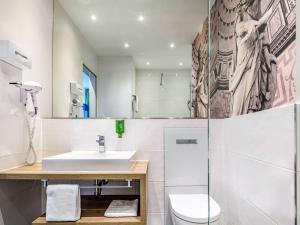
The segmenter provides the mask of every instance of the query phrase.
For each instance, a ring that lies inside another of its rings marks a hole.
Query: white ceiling
[[[208,0],[59,0],[62,6],[67,12],[99,56],[132,56],[136,67],[140,69],[164,69],[191,68],[191,45],[197,34],[202,28],[203,23],[208,14]],[[142,22],[137,19],[142,14],[146,19]],[[125,42],[130,43],[130,48],[126,49],[123,46]],[[169,46],[171,42],[175,43],[175,48],[171,50]],[[96,15],[97,20],[92,22],[91,18],[92,14]],[[150,62],[150,66],[145,65],[148,60]],[[179,67],[179,62],[183,62],[183,66]]]

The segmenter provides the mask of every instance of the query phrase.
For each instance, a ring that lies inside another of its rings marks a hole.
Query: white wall
[[[26,154],[27,135],[24,120],[23,107],[19,101],[19,93],[18,89],[7,84],[12,81],[27,80],[37,81],[43,85],[43,90],[39,96],[40,116],[51,116],[52,110],[52,4],[52,0],[8,0],[0,0],[0,40],[11,40],[24,50],[32,59],[33,65],[32,70],[21,71],[3,62],[0,62],[0,146],[0,170],[20,165],[25,162]],[[41,214],[41,190],[40,182],[0,181],[0,225],[29,225],[35,218]],[[41,149],[41,143],[40,139],[41,125],[38,120],[37,135],[35,141],[39,153]]]
[[[99,61],[98,77],[100,77],[97,82],[98,84],[98,98],[97,111],[98,117],[127,118],[132,118],[132,95],[134,92],[134,84],[135,70],[133,61],[132,57],[115,57],[99,57]]]
[[[190,112],[187,105],[188,100],[190,100],[190,92],[191,70],[136,70],[136,94],[139,99],[139,112],[134,116],[139,117],[148,117],[152,118],[167,117],[190,117]],[[163,86],[160,85],[162,72],[164,74],[163,79]]]
[[[207,129],[207,120],[125,120],[125,133],[122,139],[117,138],[115,131],[115,120],[109,120],[93,119],[87,120],[50,119],[43,119],[43,142],[44,156],[48,155],[52,155],[78,149],[84,150],[99,149],[95,140],[99,134],[105,135],[106,139],[106,146],[107,150],[137,150],[137,159],[149,159],[148,194],[148,225],[163,225],[165,213],[164,204],[165,204],[164,193],[164,128],[178,128],[193,127]]]
[[[31,70],[25,70],[23,73],[23,81],[33,80],[38,82],[43,86],[43,90],[39,97],[40,112],[41,116],[51,116],[52,110],[52,0],[47,0],[43,2],[35,0],[30,0],[25,2],[21,0],[13,0],[9,1],[1,0],[0,3],[1,12],[0,17],[0,40],[11,40],[24,50],[32,59],[33,66]]]
[[[74,24],[69,16],[59,3],[58,1],[55,1],[54,7],[55,18],[54,16],[53,55],[53,90],[54,88],[53,97],[53,117],[69,117],[70,105],[70,82],[76,82],[82,86],[82,82],[83,64],[85,64],[91,71],[97,75],[98,66],[98,62],[96,54],[83,35],[80,31]]]
[[[295,154],[296,150],[295,141],[294,105],[273,109],[223,120],[211,120],[210,125],[210,171],[211,177],[210,188],[212,197],[220,204],[223,212],[223,223],[233,225],[259,224],[260,225],[295,225],[295,219]]]

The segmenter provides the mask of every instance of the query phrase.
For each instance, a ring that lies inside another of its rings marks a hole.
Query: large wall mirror
[[[207,118],[208,74],[208,66],[207,57],[200,58],[207,53],[208,17],[208,1],[204,0],[54,0],[53,56],[53,117],[58,118]]]

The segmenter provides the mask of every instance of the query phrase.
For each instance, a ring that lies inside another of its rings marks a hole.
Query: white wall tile
[[[209,136],[209,148],[212,149],[218,149],[223,148],[224,142],[224,120],[222,119],[210,119]]]
[[[275,165],[289,169],[294,169],[295,155],[295,139],[294,106],[287,106],[285,107],[272,109],[257,113],[249,114],[224,120],[226,128],[224,135],[225,144],[229,151],[233,151],[239,154],[243,154],[256,159],[271,163]]]
[[[285,107],[272,109],[257,113],[234,117],[221,121],[215,120],[211,121],[210,133],[210,139],[223,139],[224,144],[216,140],[210,140],[211,145],[209,150],[210,158],[210,193],[215,200],[219,203],[222,209],[222,219],[225,224],[240,225],[260,224],[261,225],[272,225],[279,224],[290,225],[295,224],[295,172],[294,168],[295,160],[295,152],[294,113],[293,106],[287,106]],[[223,132],[220,132],[220,126],[223,126]]]
[[[276,222],[257,207],[249,202],[244,200],[245,199],[235,199],[235,201],[233,202],[229,202],[225,210],[223,209],[222,215],[221,216],[220,221],[222,224],[243,225],[252,225],[256,224],[263,225],[276,225],[280,224]],[[228,217],[226,221],[225,219],[226,215]],[[239,197],[236,194],[235,197]]]
[[[98,150],[98,146],[96,142],[97,135],[104,135],[106,138],[106,150],[135,150],[134,135],[134,125],[132,120],[126,120],[125,125],[125,133],[122,138],[118,138],[115,132],[115,120],[104,120],[100,119],[82,120],[59,119],[55,120],[49,119],[45,119],[43,123],[43,136],[45,155],[48,151],[53,152],[57,151],[58,153],[70,151],[75,150]]]
[[[164,213],[164,182],[151,182],[151,180],[148,184],[148,213]]]
[[[43,119],[42,124],[43,122],[43,129],[42,133],[43,137],[43,154],[44,156],[48,156],[48,152],[54,152],[58,153],[67,152],[71,150],[71,138],[73,134],[72,131],[73,131],[72,120],[67,120],[59,119],[55,120],[49,119]]]
[[[164,126],[164,127],[169,128],[185,128],[189,127],[200,128],[208,128],[208,120],[206,119],[171,119],[167,120],[164,120],[165,125]]]
[[[148,216],[147,225],[164,225],[164,214],[156,213],[149,213]]]
[[[295,175],[294,171],[280,168],[254,160],[232,153],[228,154],[228,174],[227,181],[231,184],[230,188],[233,193],[240,198],[248,201],[254,205],[279,224],[292,225],[295,223],[295,195],[294,188],[295,186],[294,181]]]
[[[159,150],[163,151],[164,146],[163,137],[163,129],[165,125],[165,120],[148,120],[144,119],[146,120],[136,120],[135,123],[135,146],[138,152],[139,151]]]
[[[84,120],[73,120],[74,131],[74,135],[72,138],[72,150],[80,149],[87,150],[97,150],[98,146],[96,142],[97,135],[104,135],[106,139],[105,138],[106,150],[134,150],[134,140],[133,125],[131,120],[125,120],[125,133],[122,138],[118,138],[115,129],[115,120],[100,120],[94,119],[96,120],[88,120],[88,123]]]
[[[160,151],[138,151],[136,154],[136,159],[139,160],[149,160],[148,171],[148,180],[151,181],[164,181],[164,152]]]

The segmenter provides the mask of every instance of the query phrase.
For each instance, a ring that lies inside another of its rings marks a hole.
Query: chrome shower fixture
[[[162,73],[161,73],[160,86],[163,86],[163,78],[164,74]]]

